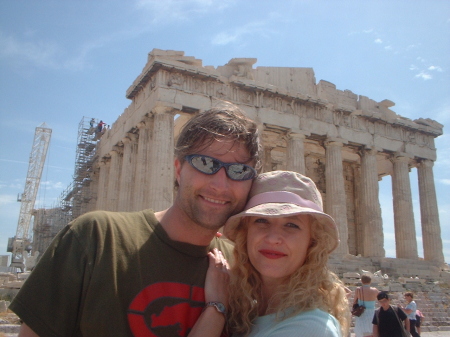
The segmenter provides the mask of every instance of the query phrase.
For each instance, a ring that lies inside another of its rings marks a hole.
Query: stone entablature
[[[346,90],[338,90],[334,84],[321,80],[317,85],[313,68],[252,67],[256,62],[256,58],[234,58],[225,65],[217,67],[203,66],[201,60],[185,56],[181,51],[164,51],[155,49],[149,54],[148,61],[143,70],[127,91],[126,96],[133,101],[98,143],[93,186],[98,186],[97,200],[91,200],[90,209],[137,210],[150,207],[159,211],[169,206],[173,199],[173,144],[182,125],[193,115],[226,101],[237,105],[260,126],[264,149],[263,170],[288,169],[306,174],[314,180],[323,195],[325,210],[337,220],[341,238],[338,255],[348,254],[375,257],[384,257],[381,211],[378,199],[378,180],[387,175],[393,175],[393,196],[398,205],[395,219],[397,247],[397,257],[417,259],[417,241],[410,235],[413,224],[411,191],[404,186],[409,186],[409,170],[415,166],[419,171],[419,184],[424,192],[421,198],[421,214],[427,214],[426,218],[422,217],[425,259],[437,263],[444,263],[432,169],[436,156],[434,138],[442,134],[442,125],[430,119],[411,120],[400,116],[390,109],[395,104],[388,100],[378,102]]]

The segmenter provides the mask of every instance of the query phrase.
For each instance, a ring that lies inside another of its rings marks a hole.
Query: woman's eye
[[[255,223],[267,223],[268,222],[267,219],[263,218],[259,218],[255,220]]]
[[[298,224],[292,223],[287,223],[286,226],[290,228],[293,228],[300,229],[300,226],[296,225]]]

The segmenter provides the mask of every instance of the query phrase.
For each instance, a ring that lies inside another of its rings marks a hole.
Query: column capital
[[[176,109],[172,107],[168,106],[156,105],[158,106],[153,107],[151,111],[151,114],[154,115],[158,115],[167,114],[172,115],[172,116],[176,114]]]
[[[302,133],[292,132],[290,132],[288,131],[285,137],[287,141],[288,140],[296,140],[294,139],[304,140],[306,137],[306,135]]]
[[[409,164],[411,160],[411,158],[406,156],[394,154],[391,158],[389,158],[391,162],[395,163],[396,162],[403,162]]]
[[[112,155],[108,154],[103,157],[102,158],[100,162],[102,166],[104,166],[110,163],[111,157],[111,156]]]
[[[138,123],[136,127],[139,129],[148,128],[150,127],[150,123],[151,119],[147,116],[144,116],[142,120]]]
[[[337,145],[342,146],[348,144],[348,140],[342,138],[336,137],[327,137],[324,142],[324,145]]]
[[[380,152],[381,152],[381,149],[373,146],[364,146],[360,148],[359,153],[361,156],[367,154],[371,155],[375,155]]]
[[[122,138],[121,142],[124,144],[127,144],[133,141],[136,141],[138,137],[138,135],[134,133],[128,133],[127,132],[126,137]]]
[[[434,161],[427,159],[423,159],[419,161],[419,165],[425,166],[431,168],[434,166]]]

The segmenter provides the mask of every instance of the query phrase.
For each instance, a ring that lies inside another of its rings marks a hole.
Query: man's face
[[[404,297],[408,304],[409,303],[413,300],[412,299],[410,296],[406,295]]]
[[[185,221],[190,221],[195,224],[204,228],[216,231],[224,224],[229,217],[241,211],[244,207],[246,203],[248,194],[253,180],[239,181],[235,181],[228,178],[223,167],[216,173],[212,175],[208,175],[198,171],[185,161],[182,164],[177,158],[175,162],[176,176],[179,186],[175,202],[175,205],[184,213]],[[249,162],[250,157],[249,153],[243,145],[229,141],[219,141],[215,140],[210,146],[195,153],[215,158],[225,163],[242,163],[253,166],[253,162]]]
[[[385,310],[387,310],[388,309],[390,304],[390,300],[385,298],[377,301],[379,302],[379,303],[381,307]]]

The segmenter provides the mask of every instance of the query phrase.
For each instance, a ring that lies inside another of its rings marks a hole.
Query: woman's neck
[[[262,287],[261,300],[259,304],[259,316],[267,315],[276,312],[276,308],[278,307],[279,301],[273,298],[277,291],[279,286],[279,284],[267,284],[267,282],[265,282]]]

